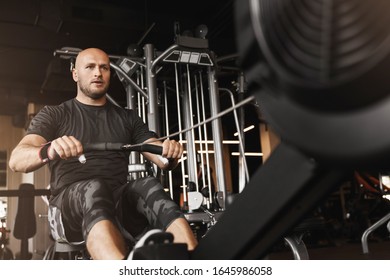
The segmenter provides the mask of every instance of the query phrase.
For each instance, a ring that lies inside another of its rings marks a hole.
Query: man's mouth
[[[91,82],[93,84],[102,85],[103,83],[104,82],[100,80],[96,80]]]

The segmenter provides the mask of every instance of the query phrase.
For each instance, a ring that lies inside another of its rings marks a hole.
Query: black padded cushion
[[[34,185],[25,183],[20,185],[19,189],[20,193],[17,212],[15,220],[15,224],[13,233],[16,239],[26,239],[30,238],[34,236],[36,232],[36,221],[34,205]]]

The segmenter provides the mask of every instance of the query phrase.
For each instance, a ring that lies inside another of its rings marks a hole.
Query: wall
[[[24,131],[22,128],[15,128],[12,124],[12,117],[8,116],[0,116],[0,149],[7,151],[7,180],[6,189],[10,190],[17,189],[22,179],[22,175],[13,173],[9,168],[8,163],[9,157],[12,150],[16,143],[20,140],[23,135]],[[7,199],[8,206],[7,217],[7,225],[8,229],[11,229],[10,240],[9,246],[14,253],[18,251],[17,247],[19,244],[15,238],[13,238],[12,230],[14,226],[14,218],[16,213],[17,205],[17,199],[12,197]]]
[[[50,243],[48,224],[46,216],[47,212],[47,207],[40,196],[35,198],[35,209],[37,228],[37,232],[35,236],[29,240],[29,250],[34,253],[34,258],[40,258]],[[20,183],[34,183],[35,189],[47,187],[49,177],[47,167],[35,172],[26,174],[16,173],[10,170],[7,164],[7,182],[6,187],[1,189],[18,190]],[[11,154],[12,150],[22,138],[25,133],[25,129],[13,126],[11,116],[0,116],[0,150],[4,150],[7,151],[7,163]],[[14,239],[13,232],[14,224],[18,203],[18,199],[15,197],[8,198],[7,227],[11,230],[9,247],[16,255],[20,250],[20,240]]]
[[[260,130],[261,148],[263,155],[263,162],[265,162],[273,151],[277,146],[280,142],[280,138],[269,125],[265,123],[261,123],[260,126]]]

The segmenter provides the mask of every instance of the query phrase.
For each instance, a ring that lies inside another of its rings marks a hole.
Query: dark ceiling
[[[29,102],[48,104],[54,104],[71,97],[75,96],[75,87],[69,72],[69,62],[53,55],[54,51],[63,47],[73,47],[77,48],[98,47],[113,55],[126,55],[128,46],[132,44],[144,45],[153,44],[157,50],[163,51],[174,43],[175,22],[179,23],[180,31],[193,30],[200,24],[207,24],[210,49],[218,56],[224,56],[235,53],[234,21],[233,0],[195,0],[191,1],[175,0],[166,1],[156,0],[96,0],[92,1],[80,0],[14,0],[0,2],[0,99],[0,115],[12,115],[24,113]]]

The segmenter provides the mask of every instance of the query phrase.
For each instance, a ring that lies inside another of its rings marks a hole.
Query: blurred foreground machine
[[[243,191],[203,239],[193,254],[193,259],[251,259],[264,258],[275,243],[298,223],[317,203],[338,186],[357,168],[387,168],[390,155],[390,80],[387,75],[390,64],[390,17],[386,14],[390,7],[390,2],[383,0],[370,1],[358,0],[328,1],[292,0],[236,0],[236,31],[241,65],[247,77],[249,93],[255,95],[264,117],[283,140],[267,161],[253,176]]]

